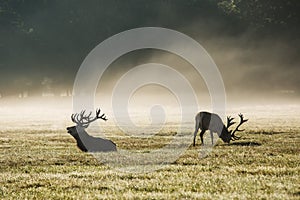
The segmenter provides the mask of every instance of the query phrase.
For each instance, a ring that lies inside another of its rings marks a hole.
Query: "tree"
[[[217,2],[218,7],[223,10],[226,14],[231,15],[237,17],[246,22],[247,22],[257,28],[286,28],[290,31],[299,31],[300,20],[300,16],[299,12],[300,8],[300,1],[296,0],[221,0]]]

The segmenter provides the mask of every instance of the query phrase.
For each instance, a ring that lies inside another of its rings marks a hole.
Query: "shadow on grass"
[[[255,142],[233,142],[235,143],[231,143],[228,145],[233,146],[261,146],[261,143]]]
[[[298,192],[292,193],[294,196],[300,196],[300,191],[296,191]]]
[[[256,134],[269,135],[281,134],[285,133],[281,131],[265,130],[261,130],[259,131],[249,131],[248,134]]]

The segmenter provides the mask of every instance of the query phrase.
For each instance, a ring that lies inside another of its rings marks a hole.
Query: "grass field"
[[[140,174],[121,172],[102,164],[90,154],[80,152],[76,147],[73,139],[63,130],[24,130],[13,130],[0,132],[1,165],[0,170],[0,198],[5,199],[142,199],[249,199],[300,199],[300,183],[299,174],[300,170],[299,151],[300,138],[299,130],[290,129],[285,131],[263,130],[250,130],[243,134],[244,138],[229,145],[223,144],[220,140],[209,156],[203,159],[198,158],[198,150],[201,146],[191,147],[176,161],[157,171]],[[123,141],[122,145],[130,147],[130,142]]]
[[[57,114],[57,121],[49,121],[52,113],[45,114],[41,108],[41,114],[34,115],[30,112],[20,111],[22,115],[10,113],[8,108],[2,107],[0,119],[0,199],[300,199],[300,161],[299,157],[300,147],[300,126],[299,107],[292,107],[289,113],[279,114],[278,110],[269,110],[269,114],[263,111],[256,110],[248,111],[240,109],[231,113],[243,112],[250,120],[244,126],[246,132],[238,134],[243,136],[241,140],[232,142],[228,146],[220,140],[207,157],[199,159],[199,153],[201,148],[199,139],[196,147],[191,146],[175,161],[158,170],[147,173],[131,173],[119,171],[110,165],[101,164],[93,155],[81,152],[76,146],[75,140],[66,132],[65,127],[72,124],[68,118],[71,111],[67,111],[65,115]],[[174,134],[172,126],[151,138],[144,139],[117,137],[111,138],[120,148],[134,150],[146,150],[158,148],[167,142],[169,137]],[[184,130],[186,134],[190,134],[192,144],[193,119]],[[106,131],[118,131],[108,127]],[[209,133],[206,133],[207,138],[209,143]],[[277,116],[271,116],[274,112]]]

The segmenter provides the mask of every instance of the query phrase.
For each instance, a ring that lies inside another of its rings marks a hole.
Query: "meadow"
[[[191,146],[175,161],[166,165],[161,169],[145,173],[130,173],[118,170],[111,166],[100,162],[91,154],[82,152],[76,147],[75,140],[66,133],[65,126],[72,124],[66,121],[56,126],[51,126],[51,122],[39,121],[35,119],[21,122],[21,117],[10,124],[12,117],[6,114],[6,122],[3,116],[0,132],[0,199],[7,199],[300,199],[300,181],[299,177],[300,169],[299,149],[300,141],[300,119],[298,115],[287,118],[283,121],[280,115],[271,117],[259,118],[254,118],[250,111],[247,113],[250,118],[249,124],[245,125],[246,131],[240,134],[243,139],[226,144],[219,140],[208,156],[200,159],[199,152],[201,148],[199,139],[196,147]],[[151,138],[141,139],[137,142],[119,137],[111,137],[119,148],[131,149],[156,148],[160,146],[160,142],[171,135],[172,124],[167,132],[163,131]],[[186,133],[191,135],[192,142],[193,121],[187,125]]]

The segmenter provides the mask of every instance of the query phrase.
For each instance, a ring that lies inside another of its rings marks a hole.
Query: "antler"
[[[79,113],[73,114],[71,116],[72,121],[78,125],[83,127],[86,128],[88,127],[90,123],[98,119],[102,119],[102,120],[106,121],[107,119],[104,113],[101,116],[100,114],[101,110],[99,109],[97,109],[96,112],[96,116],[93,118],[91,118],[92,112],[86,115],[84,110]]]
[[[244,123],[248,121],[248,119],[244,119],[243,115],[241,114],[239,114],[240,119],[240,123],[239,124],[233,132],[232,131],[231,137],[232,139],[230,140],[237,140],[241,138],[242,137],[235,136],[235,134],[234,136],[235,132],[240,131],[245,131],[243,130],[245,129],[241,130],[238,128]]]
[[[227,129],[232,125],[236,123],[236,122],[231,121],[235,118],[233,118],[230,116],[228,116],[227,119]]]

